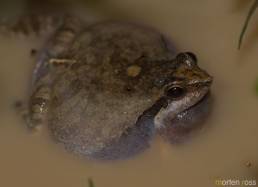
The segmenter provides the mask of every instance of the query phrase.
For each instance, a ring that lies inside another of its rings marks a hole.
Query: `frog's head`
[[[170,121],[179,116],[188,109],[192,108],[201,102],[204,97],[208,94],[212,81],[212,77],[205,71],[200,68],[197,64],[197,58],[193,53],[187,52],[178,54],[173,63],[173,70],[170,72],[168,72],[166,84],[164,85],[162,90],[163,98],[165,98],[166,103],[161,109],[155,117],[155,126],[158,128],[168,125]]]

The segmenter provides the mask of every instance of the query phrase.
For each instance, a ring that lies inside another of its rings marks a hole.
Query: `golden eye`
[[[175,86],[170,88],[169,88],[166,93],[167,96],[174,99],[182,97],[185,93],[185,89],[179,86]]]

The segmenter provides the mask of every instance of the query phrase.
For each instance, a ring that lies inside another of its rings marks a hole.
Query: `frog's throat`
[[[208,88],[202,92],[200,97],[196,98],[196,100],[190,105],[186,108],[187,107],[182,107],[178,112],[174,112],[175,109],[174,104],[173,102],[167,106],[163,108],[161,108],[159,112],[158,112],[154,118],[154,124],[156,129],[165,128],[165,119],[168,119],[168,115],[170,120],[171,118],[171,120],[178,116],[184,112],[191,109],[197,105],[201,104],[203,100],[207,97],[209,97],[210,93],[209,89]]]

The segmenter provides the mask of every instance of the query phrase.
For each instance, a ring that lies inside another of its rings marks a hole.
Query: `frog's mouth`
[[[167,126],[171,126],[171,121],[175,118],[177,118],[181,116],[189,110],[193,109],[194,108],[202,102],[209,94],[209,86],[205,86],[197,88],[193,86],[188,89],[188,90],[186,94],[182,97],[178,99],[170,99],[170,97],[165,97],[166,103],[166,104],[162,106],[162,107],[155,117],[154,119],[155,127],[159,129],[159,128],[163,128]]]
[[[191,115],[189,114],[193,115],[193,113],[197,113],[198,111],[198,113],[208,111],[210,106],[211,96],[211,94],[209,90],[201,99],[190,107],[176,115],[177,116],[173,119],[175,119],[179,120],[184,118],[187,115]]]
[[[164,122],[165,122],[165,125],[161,128],[158,129],[160,135],[171,143],[176,143],[181,142],[194,130],[199,128],[203,126],[208,117],[211,112],[212,106],[212,102],[213,100],[209,90],[200,100],[190,107],[183,111],[179,113],[175,116],[172,118],[167,117]]]

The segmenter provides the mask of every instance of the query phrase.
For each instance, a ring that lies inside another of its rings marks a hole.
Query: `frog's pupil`
[[[173,98],[177,98],[181,97],[184,93],[184,89],[180,87],[174,87],[170,88],[167,92],[167,96]]]

